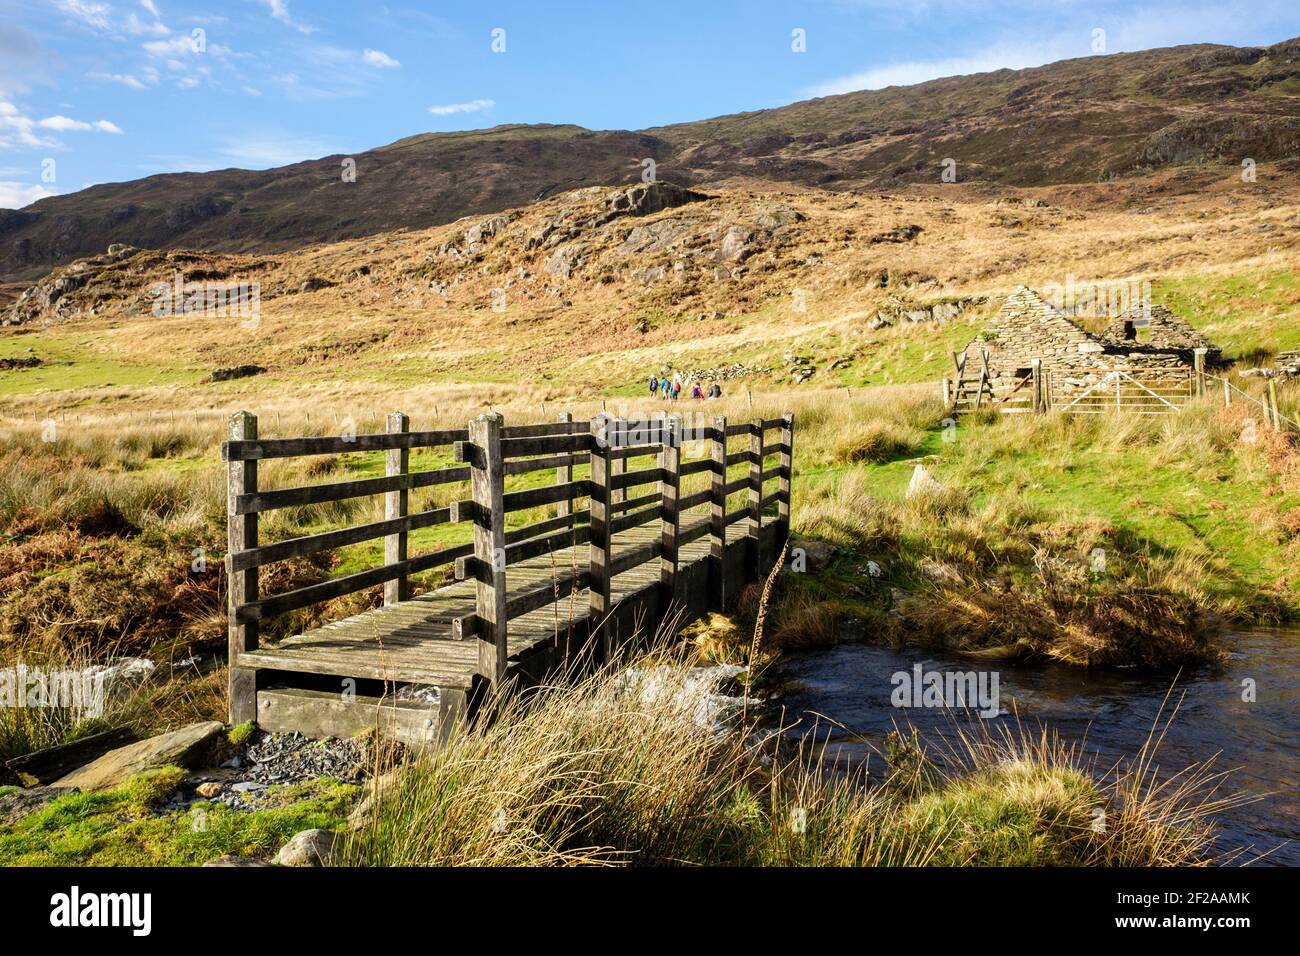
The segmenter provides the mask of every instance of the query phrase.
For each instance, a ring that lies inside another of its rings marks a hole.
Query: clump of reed
[[[1149,752],[1132,765],[1099,772],[1048,732],[1014,727],[995,734],[976,729],[958,732],[941,764],[921,753],[900,765],[891,787],[870,787],[863,773],[836,766],[810,734],[792,748],[755,747],[745,725],[714,726],[699,716],[710,687],[689,691],[688,662],[660,657],[652,672],[608,667],[585,679],[494,702],[491,722],[453,733],[444,747],[382,776],[383,786],[361,814],[342,859],[352,865],[1100,865],[1189,865],[1212,859],[1208,814],[1224,805],[1214,794],[1219,778],[1207,768],[1192,768],[1169,781],[1154,774]]]

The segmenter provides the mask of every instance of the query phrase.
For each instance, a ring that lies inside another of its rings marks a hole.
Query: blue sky
[[[515,122],[572,122],[591,128],[638,128],[774,106],[814,96],[1090,55],[1100,28],[1108,53],[1194,42],[1264,45],[1300,34],[1300,5],[1293,0],[1256,0],[1250,4],[1042,0],[920,0],[860,0],[633,2],[404,3],[309,0],[0,0],[0,207],[18,207],[46,195],[158,173],[233,167],[264,168],[334,153],[355,153],[417,132],[475,128]],[[494,30],[504,30],[504,51],[493,51]],[[794,30],[804,30],[805,51],[794,51]]]

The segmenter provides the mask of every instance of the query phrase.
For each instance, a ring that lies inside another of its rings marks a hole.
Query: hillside
[[[750,181],[692,191],[669,184],[572,190],[523,207],[425,230],[393,232],[269,255],[122,248],[60,268],[26,292],[5,318],[12,325],[0,334],[0,358],[41,359],[38,365],[0,370],[0,388],[13,415],[28,419],[61,408],[228,408],[237,401],[266,405],[326,392],[332,400],[373,404],[373,396],[398,386],[475,405],[515,396],[560,401],[639,391],[647,368],[712,369],[760,388],[936,381],[948,368],[948,352],[969,342],[1005,293],[1021,283],[1037,288],[1067,280],[1150,278],[1156,297],[1209,335],[1234,360],[1300,347],[1300,294],[1294,280],[1300,249],[1300,186],[1291,164],[1264,164],[1252,185],[1212,168],[1174,170],[1112,183],[1002,191],[996,198],[975,186],[952,186],[939,195],[858,195]],[[261,305],[257,321],[171,309],[158,291],[173,289],[178,275],[191,284],[257,283]],[[266,369],[254,378],[208,383],[215,369],[250,364]]]
[[[265,253],[403,228],[418,229],[518,206],[572,187],[635,182],[645,157],[655,158],[662,178],[697,186],[743,177],[844,191],[938,183],[941,160],[955,158],[960,180],[1023,186],[1094,182],[1185,163],[1282,160],[1300,150],[1300,39],[1264,48],[1237,48],[1207,44],[1065,61],[1034,69],[996,72],[822,98],[778,108],[635,132],[586,130],[575,126],[510,126],[478,131],[416,135],[356,156],[356,182],[342,182],[340,155],[264,171],[228,170],[155,176],[44,199],[21,210],[0,210],[0,279],[35,279],[56,265],[101,252],[115,242],[156,249],[184,248]]]

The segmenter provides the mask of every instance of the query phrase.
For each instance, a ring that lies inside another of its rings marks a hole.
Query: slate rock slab
[[[225,727],[218,720],[194,724],[113,750],[56,781],[54,787],[74,787],[87,791],[106,789],[121,785],[133,776],[169,765],[192,768]]]

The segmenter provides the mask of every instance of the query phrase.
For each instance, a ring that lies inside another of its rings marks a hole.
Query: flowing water
[[[1055,664],[990,662],[923,649],[897,649],[866,645],[843,645],[785,657],[785,667],[794,684],[783,700],[786,720],[798,720],[791,735],[814,733],[827,742],[829,756],[852,761],[868,759],[871,775],[878,780],[884,769],[883,739],[895,727],[914,726],[923,736],[951,735],[955,727],[981,718],[937,707],[893,707],[894,674],[922,665],[925,671],[996,671],[1002,714],[987,721],[999,725],[1018,720],[1028,729],[1042,723],[1056,730],[1064,741],[1080,743],[1101,769],[1136,753],[1147,738],[1174,679],[1111,671],[1101,672]],[[1215,769],[1232,771],[1220,792],[1261,797],[1259,801],[1225,811],[1214,818],[1221,829],[1220,849],[1249,848],[1244,860],[1266,853],[1263,864],[1300,865],[1300,770],[1296,747],[1300,737],[1300,629],[1258,629],[1233,634],[1233,657],[1222,670],[1181,676],[1170,702],[1185,696],[1154,761],[1165,773],[1216,756]],[[1255,701],[1242,700],[1252,680]]]

